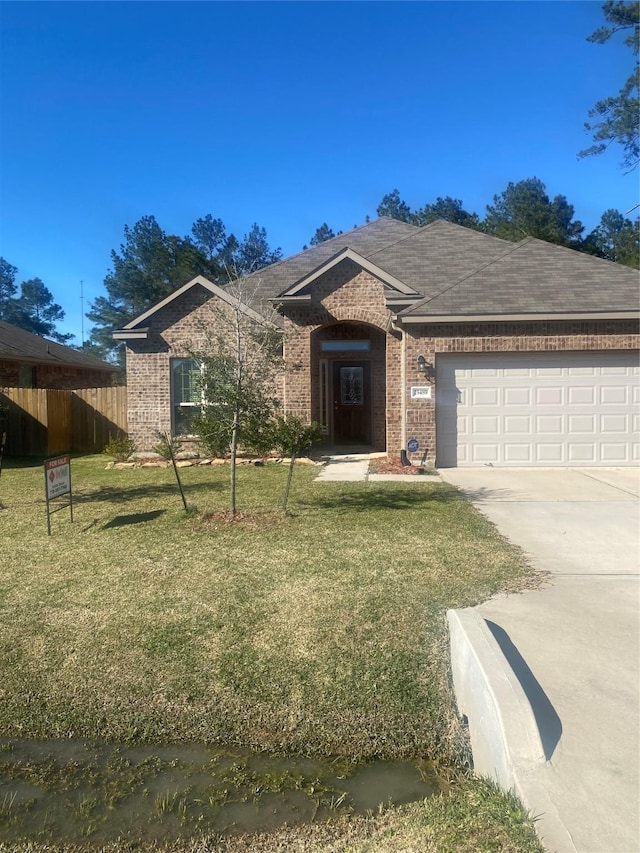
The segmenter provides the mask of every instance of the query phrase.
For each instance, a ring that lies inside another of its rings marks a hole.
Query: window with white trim
[[[193,433],[190,424],[192,416],[199,414],[203,404],[202,365],[198,360],[190,358],[172,358],[170,364],[173,435],[187,435]]]

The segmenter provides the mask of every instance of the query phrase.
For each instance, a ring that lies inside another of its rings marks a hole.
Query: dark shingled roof
[[[380,218],[281,261],[259,270],[247,277],[247,282],[255,282],[257,299],[272,298],[277,296],[343,249],[349,247],[365,258],[372,258],[375,253],[409,236],[420,232],[420,228],[399,221],[387,218]]]
[[[634,269],[532,238],[528,238],[516,244],[506,244],[507,248],[497,257],[477,266],[475,271],[453,280],[437,294],[430,296],[425,293],[425,299],[403,312],[403,316],[437,316],[497,314],[611,312],[639,310],[640,304],[640,273]]]
[[[421,296],[418,302],[398,313],[399,320],[444,316],[599,313],[637,311],[639,307],[639,272],[633,269],[530,237],[516,244],[439,219],[421,228],[388,218],[381,218],[253,273],[246,280],[253,289],[252,305],[258,310],[269,301],[285,294],[302,279],[319,269],[347,247]],[[153,313],[165,300],[125,327],[130,329]],[[314,288],[313,280],[303,289]]]
[[[502,254],[512,243],[442,220],[437,220],[389,246],[367,256],[367,258],[427,298],[438,294],[442,289]]]
[[[96,370],[104,370],[117,371],[119,368],[93,356],[38,336],[13,325],[0,320],[0,359],[72,367]]]

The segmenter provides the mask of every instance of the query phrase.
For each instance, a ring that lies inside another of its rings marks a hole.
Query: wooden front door
[[[335,445],[346,444],[371,445],[371,369],[369,361],[334,361],[332,375],[333,401],[333,441]]]

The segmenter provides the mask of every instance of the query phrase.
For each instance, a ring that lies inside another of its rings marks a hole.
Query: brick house
[[[0,320],[0,388],[33,388],[74,390],[87,388],[111,386],[119,368],[93,356],[49,340]]]
[[[640,465],[639,277],[638,271],[528,237],[515,244],[439,220],[421,228],[388,219],[379,219],[259,271],[247,279],[257,299],[257,310],[266,317],[268,304],[276,309],[284,334],[285,373],[281,398],[286,411],[320,423],[330,448],[370,448],[396,455],[405,448],[411,457],[443,467],[461,465],[563,466]],[[113,334],[126,342],[130,434],[140,447],[152,447],[156,430],[184,431],[193,397],[193,352],[203,341],[202,330],[214,323],[212,306],[229,300],[228,293],[199,276]]]

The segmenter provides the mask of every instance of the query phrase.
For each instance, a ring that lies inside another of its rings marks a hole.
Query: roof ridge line
[[[248,274],[245,278],[249,278],[259,273],[264,269],[271,269],[299,257],[307,252],[326,245],[328,243],[363,229],[370,225],[380,221],[401,222],[401,220],[396,220],[391,217],[377,217],[376,219],[355,227],[315,246],[311,246],[296,253],[281,259],[265,267]],[[413,226],[409,223],[401,223],[420,230],[420,226]],[[389,243],[388,246],[393,245],[396,243]],[[406,235],[410,237],[415,235]]]
[[[425,299],[412,308],[412,314],[416,309],[428,304],[442,295],[458,286],[466,280],[476,275],[480,272],[486,269],[495,263],[513,253],[527,241],[535,238],[526,238],[513,245],[502,252],[494,258],[471,271],[455,281],[436,294]]]
[[[390,244],[377,250],[371,255],[373,256],[379,253],[386,251],[389,247],[397,245],[399,243],[409,239],[413,239],[419,233],[435,225],[440,222],[446,222],[448,221],[440,218],[430,222],[423,226],[410,226],[416,228],[416,232],[402,237]],[[402,223],[404,224],[411,225],[411,223]],[[383,217],[385,218],[392,219],[391,217]],[[451,225],[456,223],[447,223]],[[396,221],[403,221],[401,220],[393,220]]]

